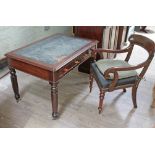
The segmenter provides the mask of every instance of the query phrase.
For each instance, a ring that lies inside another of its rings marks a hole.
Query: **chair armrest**
[[[118,50],[104,49],[100,48],[96,49],[92,49],[94,53],[123,53],[130,52],[130,49],[134,46],[130,44],[127,48],[122,49]]]
[[[104,49],[100,48],[96,49],[92,49],[92,54],[95,61],[96,59],[96,57],[97,53],[101,55],[101,53],[115,53],[113,54],[127,53],[127,55],[125,59],[125,61],[127,61],[128,62],[130,58],[132,51],[134,45],[133,44],[129,44],[129,46],[123,49],[118,50]],[[103,58],[103,56],[100,57]]]

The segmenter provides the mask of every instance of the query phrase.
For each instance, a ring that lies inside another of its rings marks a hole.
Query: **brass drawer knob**
[[[81,62],[77,60],[76,59],[75,64],[79,64]]]
[[[64,67],[64,72],[66,72],[70,69],[65,68]]]

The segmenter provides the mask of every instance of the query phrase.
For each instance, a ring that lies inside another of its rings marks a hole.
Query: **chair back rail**
[[[144,48],[149,54],[150,55],[154,55],[155,47],[155,43],[150,39],[144,36],[139,35],[135,34],[134,34],[129,37],[129,41],[131,44],[138,45]]]

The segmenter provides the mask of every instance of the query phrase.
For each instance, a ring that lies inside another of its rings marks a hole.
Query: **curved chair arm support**
[[[108,80],[110,76],[110,73],[113,73],[114,74],[114,78],[111,83],[109,87],[109,90],[112,91],[114,90],[114,88],[116,85],[118,81],[119,77],[118,73],[115,69],[114,67],[107,69],[104,73],[105,80],[106,78]]]
[[[134,66],[126,67],[114,67],[107,69],[104,73],[105,77],[109,77],[109,73],[111,73],[119,71],[126,71],[139,69],[146,66],[148,62],[151,62],[152,61],[152,57],[151,56],[149,60],[151,61],[148,61],[148,59],[144,62]]]
[[[113,78],[111,85],[110,83],[109,90],[112,91],[113,90],[117,83],[119,78],[118,71],[126,71],[139,69],[145,67],[147,62],[146,61],[144,62],[139,64],[135,66],[127,67],[114,67],[107,69],[104,73],[105,80],[106,78],[108,80],[110,76],[110,73],[114,74],[114,80]],[[139,75],[138,77],[141,79],[143,76],[143,72],[142,74],[143,70],[142,69],[142,71]],[[150,59],[150,63],[151,61],[153,59]]]

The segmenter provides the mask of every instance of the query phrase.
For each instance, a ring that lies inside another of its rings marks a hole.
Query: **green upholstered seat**
[[[101,59],[103,60],[97,60],[99,61],[95,62],[98,68],[103,75],[104,75],[104,72],[108,69],[114,67],[131,67],[130,63],[129,65],[128,62],[121,60],[105,59]],[[119,79],[122,79],[136,76],[137,74],[138,73],[134,70],[131,70],[127,71],[118,71]],[[112,73],[110,73],[110,75],[109,79],[113,79],[114,78],[114,74]]]
[[[91,65],[91,69],[93,73],[93,74],[97,80],[100,86],[100,87],[104,88],[108,88],[112,81],[111,79],[107,80],[105,79],[103,75],[99,70],[96,64],[97,63],[92,63]],[[138,79],[137,76],[133,76],[133,77],[126,78],[118,80],[117,84],[115,85],[118,86],[129,84],[134,84],[137,79]]]

